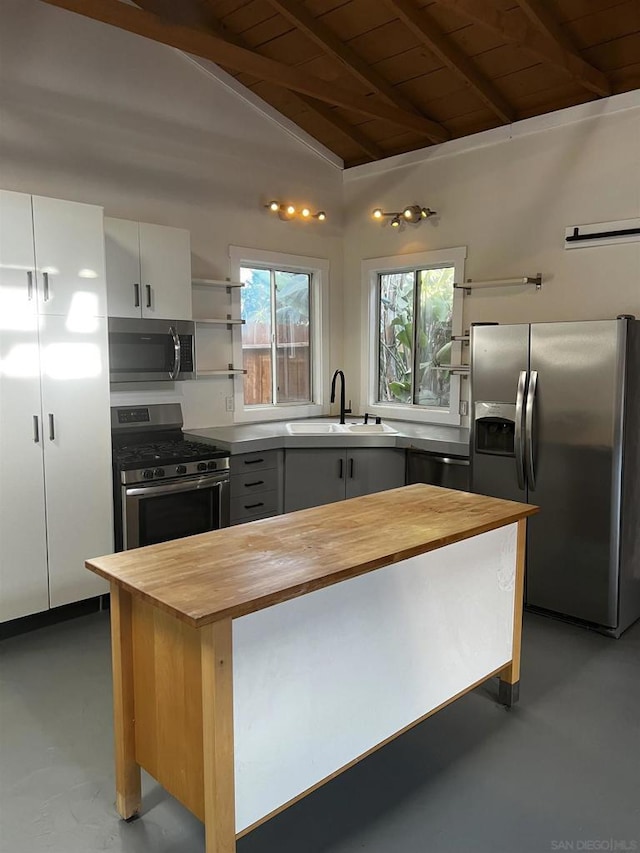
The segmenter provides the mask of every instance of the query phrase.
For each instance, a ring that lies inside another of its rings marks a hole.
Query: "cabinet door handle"
[[[145,284],[146,292],[146,306],[147,308],[151,308],[151,286],[147,284],[146,286]]]
[[[352,456],[349,460],[349,476],[352,480],[354,478],[354,474],[355,468],[354,463],[354,459]]]
[[[257,481],[249,483],[244,484],[246,488],[254,487],[265,484],[264,483],[264,481],[260,480],[262,481]]]
[[[263,457],[258,459],[248,460],[244,460],[244,464],[247,465],[258,464],[263,462],[264,461]]]
[[[343,479],[344,477],[344,462],[343,458],[339,458],[339,479]]]
[[[33,273],[30,269],[27,273],[27,292],[28,300],[31,301],[33,297]]]
[[[55,432],[54,415],[51,413],[48,414],[49,430],[49,440],[54,442],[55,438]]]
[[[244,509],[246,509],[247,510],[264,506],[264,502],[260,502],[256,503],[247,505],[244,505]]]
[[[49,272],[43,272],[42,275],[43,275],[44,291],[43,299],[45,302],[49,301],[50,296],[49,285]]]
[[[39,430],[39,419],[38,415],[33,415],[33,439],[34,443],[39,443],[40,439]]]
[[[134,307],[140,307],[140,284],[135,282],[133,286],[134,290]]]

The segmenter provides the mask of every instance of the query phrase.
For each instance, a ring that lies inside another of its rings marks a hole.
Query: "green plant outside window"
[[[451,362],[454,266],[381,273],[378,278],[379,338],[378,402],[449,409],[451,374],[446,368]]]

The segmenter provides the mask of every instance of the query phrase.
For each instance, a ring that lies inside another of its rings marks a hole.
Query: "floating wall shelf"
[[[471,369],[469,365],[459,364],[461,365],[446,365],[435,367],[432,369],[443,371],[448,371],[453,374],[458,375],[465,377],[469,375]]]
[[[233,325],[242,325],[246,322],[244,319],[227,317],[226,319],[224,318],[196,318],[194,322],[198,324],[208,324]]]
[[[538,273],[534,276],[522,276],[502,279],[478,280],[467,279],[467,281],[461,284],[454,283],[454,288],[464,290],[468,295],[474,289],[482,289],[499,287],[518,286],[525,286],[534,285],[538,291],[542,288],[542,274]]]
[[[244,287],[244,283],[228,280],[197,278],[192,279],[192,285],[196,286],[213,287],[240,288]]]
[[[236,375],[242,375],[247,373],[247,370],[233,367],[232,365],[229,365],[228,369],[197,370],[197,377],[223,376]]]
[[[208,314],[210,310],[212,316],[194,316],[196,327],[197,364],[202,363],[202,367],[196,369],[196,378],[201,378],[244,375],[247,371],[228,362],[228,367],[217,366],[224,364],[232,353],[234,328],[244,325],[245,320],[226,311],[229,308],[239,314],[239,307],[232,307],[235,301],[232,295],[233,290],[244,287],[244,283],[227,279],[215,279],[193,278],[192,287],[199,290],[198,303],[204,301],[205,305],[200,304],[197,313]],[[221,297],[219,293],[214,293],[214,289],[226,290],[226,302],[231,304],[223,306],[217,304]],[[220,337],[220,329],[226,327],[226,336]]]

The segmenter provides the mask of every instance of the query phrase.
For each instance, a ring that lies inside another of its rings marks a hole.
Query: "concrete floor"
[[[523,672],[520,704],[510,712],[494,703],[495,683],[488,683],[419,726],[239,842],[238,853],[448,853],[537,853],[550,850],[640,850],[640,623],[617,641],[562,623],[527,614],[523,646]],[[0,850],[4,853],[203,853],[203,826],[145,775],[143,817],[129,825],[119,820],[114,809],[108,613],[97,613],[6,640],[1,644],[0,719]]]

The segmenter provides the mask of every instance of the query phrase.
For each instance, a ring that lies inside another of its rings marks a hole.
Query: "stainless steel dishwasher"
[[[470,491],[470,475],[469,458],[437,454],[422,451],[408,450],[407,455],[407,484],[424,483],[441,487],[466,491]]]

